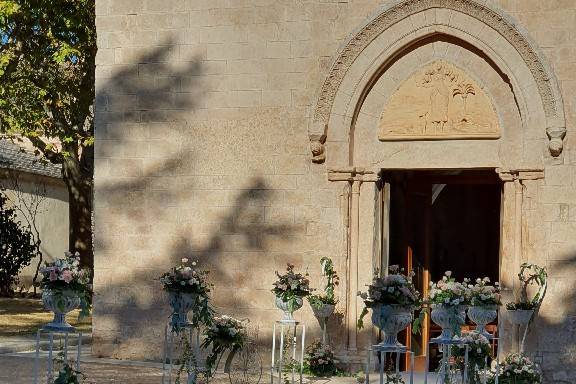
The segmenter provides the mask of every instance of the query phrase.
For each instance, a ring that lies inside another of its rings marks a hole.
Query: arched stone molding
[[[566,130],[562,99],[556,79],[548,63],[523,28],[489,1],[473,0],[403,0],[390,2],[379,9],[367,23],[352,34],[335,60],[319,94],[309,129],[310,140],[322,144],[327,135],[332,147],[346,147],[343,141],[348,140],[334,125],[341,125],[333,119],[353,119],[349,108],[357,109],[374,78],[382,73],[382,67],[410,45],[430,35],[441,33],[457,37],[479,48],[489,56],[510,79],[521,101],[519,107],[523,116],[528,119],[528,109],[531,116],[540,115],[542,122],[534,121],[543,124],[549,141],[548,147],[552,156],[560,155]],[[353,164],[352,154],[348,153],[349,165]]]

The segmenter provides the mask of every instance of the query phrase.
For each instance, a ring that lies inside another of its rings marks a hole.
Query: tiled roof
[[[35,174],[51,177],[58,178],[62,177],[60,166],[48,162],[40,161],[39,157],[28,151],[20,149],[21,147],[7,140],[0,140],[0,168],[10,169]]]

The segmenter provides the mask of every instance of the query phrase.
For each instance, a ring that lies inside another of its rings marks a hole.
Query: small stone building
[[[6,140],[0,140],[0,188],[4,189],[11,205],[19,207],[16,211],[17,216],[23,226],[36,225],[41,242],[40,248],[44,261],[50,261],[62,257],[64,252],[68,249],[68,191],[62,179],[61,168],[53,164],[41,161],[29,149]],[[32,291],[32,282],[40,259],[36,258],[31,261],[29,266],[24,268],[19,275],[19,281],[18,288],[28,291]]]
[[[288,261],[309,272],[316,285],[320,278],[320,257],[331,256],[340,275],[338,314],[329,324],[330,339],[342,361],[357,365],[378,335],[373,329],[356,330],[355,323],[363,305],[357,294],[371,279],[373,269],[399,263],[416,271],[419,286],[440,278],[444,270],[453,270],[456,278],[488,276],[503,283],[506,303],[518,292],[517,272],[524,260],[547,267],[550,278],[547,296],[528,337],[526,351],[544,366],[548,384],[576,382],[575,318],[576,220],[576,118],[576,2],[569,0],[300,0],[96,0],[99,53],[97,63],[95,205],[95,276],[94,349],[99,355],[123,358],[154,358],[160,355],[163,327],[170,311],[156,278],[185,255],[211,271],[214,302],[219,311],[259,324],[263,342],[269,342],[273,321],[279,318],[270,289],[275,270],[283,270]],[[517,349],[518,336],[503,309],[498,322],[501,353]],[[296,314],[317,335],[319,326],[307,305]],[[407,340],[418,350],[434,330],[430,326],[421,338]]]

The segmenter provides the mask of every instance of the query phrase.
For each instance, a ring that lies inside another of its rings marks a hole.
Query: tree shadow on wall
[[[541,308],[530,328],[527,338],[525,349],[542,367],[545,383],[570,384],[576,382],[576,278],[576,254],[564,257],[560,260],[549,260],[548,265],[548,290]]]
[[[201,108],[204,89],[198,80],[203,71],[202,59],[193,57],[184,68],[174,69],[168,62],[175,47],[171,41],[118,72],[97,89],[95,221],[95,281],[93,350],[96,355],[149,360],[160,357],[164,329],[169,313],[166,297],[157,278],[184,257],[199,260],[199,268],[211,270],[210,280],[216,284],[213,294],[215,305],[234,310],[233,316],[246,317],[268,300],[270,284],[259,277],[257,272],[274,260],[269,251],[270,243],[289,242],[294,231],[293,222],[267,222],[264,212],[274,199],[274,191],[259,177],[248,178],[242,189],[216,189],[217,176],[195,175],[195,151],[182,140],[191,131],[186,116]]]

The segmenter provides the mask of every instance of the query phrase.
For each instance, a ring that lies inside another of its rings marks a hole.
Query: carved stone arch
[[[502,52],[513,49],[521,58],[521,63],[506,58],[494,59],[503,67],[503,71],[517,69],[518,73],[524,71],[534,84],[534,91],[538,94],[544,121],[550,154],[555,157],[561,154],[566,130],[563,103],[558,84],[549,64],[525,30],[509,16],[490,2],[478,0],[402,0],[389,2],[383,6],[361,27],[351,35],[334,61],[328,74],[320,90],[308,130],[314,151],[316,162],[322,162],[325,157],[323,143],[331,134],[331,119],[334,113],[334,106],[338,104],[338,94],[343,92],[341,88],[352,77],[368,77],[372,74],[359,76],[351,72],[358,72],[359,67],[363,67],[365,72],[374,67],[375,51],[397,52],[410,43],[405,43],[436,33],[443,33],[460,37],[466,34],[469,40],[476,38],[487,47],[494,45]],[[478,20],[484,29],[473,34],[456,23],[463,15]],[[420,16],[430,10],[434,10],[436,16],[432,19]],[[525,81],[527,76],[519,76],[515,81],[520,89],[520,83]],[[397,37],[384,43],[382,37],[388,35]],[[399,45],[399,41],[403,41],[403,47]],[[346,93],[354,93],[347,89]]]

